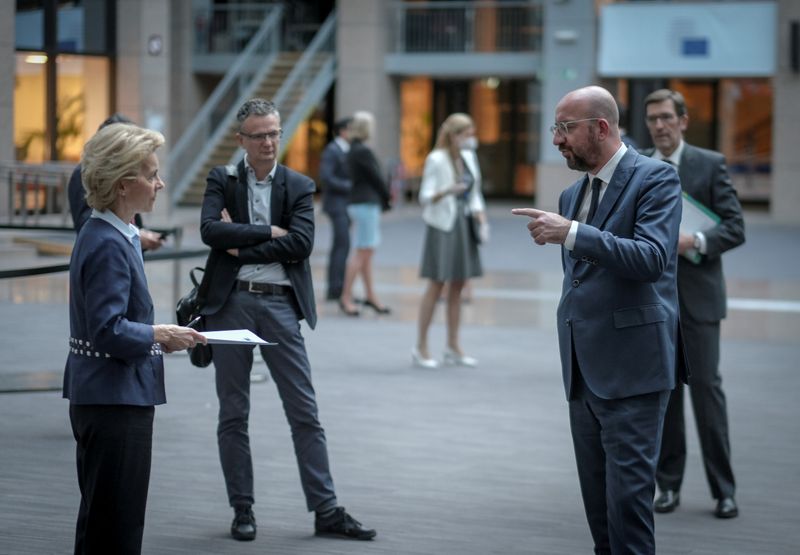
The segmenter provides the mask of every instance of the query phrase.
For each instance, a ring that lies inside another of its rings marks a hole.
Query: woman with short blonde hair
[[[130,223],[136,213],[151,211],[163,183],[158,174],[158,160],[154,152],[164,141],[162,134],[127,124],[112,124],[100,130],[86,143],[82,159],[82,178],[92,214],[79,231],[70,260],[69,320],[70,324],[69,351],[65,365],[63,395],[69,402],[69,415],[76,446],[77,475],[81,496],[74,547],[75,553],[139,554],[141,549],[150,474],[153,424],[155,405],[166,403],[162,353],[186,349],[206,340],[194,329],[172,325],[154,325],[154,309],[144,270],[138,229]]]
[[[359,316],[361,312],[355,307],[352,293],[355,279],[361,277],[365,290],[364,306],[371,308],[378,314],[388,314],[391,310],[378,300],[373,286],[372,259],[374,251],[380,243],[380,226],[381,212],[390,209],[390,195],[384,174],[374,153],[365,143],[374,130],[374,116],[368,112],[360,111],[354,113],[350,128],[351,145],[347,155],[347,163],[352,183],[348,208],[348,214],[355,227],[353,245],[355,249],[348,262],[343,289],[339,301],[340,310],[349,316]]]
[[[86,194],[87,205],[97,210],[105,211],[113,205],[117,197],[117,185],[122,179],[136,176],[139,172],[142,162],[159,147],[164,144],[164,138],[161,133],[129,124],[120,123],[108,126],[100,131],[87,142],[81,160],[81,175]]]
[[[372,135],[375,123],[374,116],[369,112],[363,111],[359,111],[354,113],[352,120],[349,127],[349,136],[350,140],[367,141]]]

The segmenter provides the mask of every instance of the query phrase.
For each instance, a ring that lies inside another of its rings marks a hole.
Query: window
[[[52,160],[78,160],[84,143],[111,112],[111,56],[113,52],[113,17],[115,13],[115,1],[16,0],[15,31],[17,53],[14,101],[14,136],[17,160],[36,163]]]

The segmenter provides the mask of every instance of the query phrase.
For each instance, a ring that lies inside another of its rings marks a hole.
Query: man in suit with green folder
[[[721,254],[745,242],[744,223],[740,204],[728,173],[724,156],[720,153],[687,144],[683,139],[689,120],[685,101],[681,93],[661,88],[645,98],[646,120],[655,148],[651,156],[677,166],[683,192],[718,216],[719,222],[712,227],[689,234],[682,230],[679,241],[678,285],[681,330],[690,372],[689,387],[706,474],[713,498],[718,502],[714,514],[719,518],[731,518],[739,515],[735,499],[735,482],[730,460],[730,450],[726,402],[719,371],[720,322],[726,315],[726,296]],[[673,512],[678,506],[686,458],[686,448],[682,384],[678,383],[668,403],[656,476],[660,494],[654,502],[654,511],[661,513]]]

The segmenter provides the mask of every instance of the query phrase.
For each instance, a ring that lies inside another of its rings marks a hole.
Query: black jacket
[[[200,293],[204,298],[204,306],[200,313],[205,315],[214,314],[223,306],[231,292],[241,265],[248,264],[277,262],[282,264],[288,276],[303,318],[314,329],[317,317],[309,259],[313,248],[314,236],[314,216],[313,195],[316,186],[311,179],[279,164],[272,183],[271,200],[271,223],[287,230],[288,235],[273,239],[270,226],[249,224],[247,175],[243,160],[234,168],[230,166],[217,166],[209,173],[201,214],[201,235],[203,242],[212,248],[206,267],[206,278]],[[221,210],[226,207],[234,223],[221,222]],[[239,248],[239,257],[228,254],[226,249]],[[225,189],[234,186],[233,195]]]
[[[390,195],[378,161],[372,151],[359,140],[353,140],[347,156],[348,167],[352,182],[352,186],[349,204],[356,204],[363,203],[380,205],[384,208],[388,208]]]

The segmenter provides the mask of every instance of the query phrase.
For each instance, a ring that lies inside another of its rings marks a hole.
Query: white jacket
[[[434,149],[426,159],[419,194],[419,201],[423,207],[423,220],[433,227],[446,231],[452,230],[455,223],[457,203],[455,196],[451,194],[446,195],[436,202],[432,201],[435,195],[453,186],[456,182],[455,169],[448,153],[442,149]],[[461,154],[467,166],[475,181],[468,198],[468,204],[471,212],[482,212],[486,209],[481,189],[481,175],[477,158],[474,151],[462,149]]]

